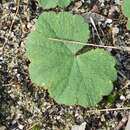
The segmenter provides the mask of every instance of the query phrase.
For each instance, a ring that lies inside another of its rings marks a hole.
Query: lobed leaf
[[[128,17],[128,27],[130,30],[130,8],[129,10],[130,4],[130,0],[124,0],[123,7],[124,14]]]
[[[67,7],[70,3],[70,2],[74,0],[39,0],[40,3],[43,7],[45,9],[56,8],[54,7],[58,6],[62,8]]]
[[[52,97],[59,103],[68,105],[72,105],[77,104],[83,106],[93,106],[97,104],[102,98],[102,96],[107,95],[112,91],[113,86],[113,82],[116,78],[115,59],[106,51],[102,49],[94,49],[86,53],[78,55],[75,54],[83,47],[83,45],[73,44],[66,43],[65,40],[72,41],[86,42],[89,37],[89,28],[88,24],[84,22],[84,20],[81,16],[75,15],[68,13],[63,12],[58,14],[52,12],[50,13],[43,13],[39,18],[36,25],[36,30],[29,35],[26,45],[27,47],[27,54],[31,61],[29,68],[30,76],[33,82],[41,86],[44,86],[44,83],[47,87],[51,97]],[[61,39],[65,39],[62,41],[58,41],[50,40],[50,38]]]

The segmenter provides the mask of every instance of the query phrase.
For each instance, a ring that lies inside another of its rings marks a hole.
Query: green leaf
[[[30,130],[41,130],[41,128],[37,125],[35,126]]]
[[[129,10],[130,6],[130,0],[124,0],[123,7],[124,14],[128,17],[128,27],[130,30],[130,8]]]
[[[115,102],[118,97],[119,99],[119,92],[115,92],[113,93],[107,97],[106,98],[106,102],[111,105]]]
[[[67,7],[70,3],[70,2],[74,0],[39,0],[40,3],[43,7],[45,9],[56,8],[54,7],[58,6],[62,8]]]
[[[39,18],[36,25],[36,30],[29,35],[26,45],[27,47],[27,53],[31,61],[29,68],[30,76],[33,82],[41,86],[44,86],[44,83],[47,87],[51,97],[52,97],[59,103],[68,105],[72,105],[76,104],[84,106],[93,106],[97,104],[102,98],[102,96],[107,95],[110,93],[113,87],[112,81],[116,79],[115,61],[113,57],[107,52],[102,49],[96,49],[80,55],[76,55],[79,50],[84,46],[77,44],[72,43],[72,44],[65,42],[66,40],[71,42],[72,41],[87,42],[89,35],[89,29],[88,24],[84,22],[84,20],[81,16],[75,15],[68,13],[63,12],[58,14],[54,13],[43,13]],[[50,40],[50,38],[59,39],[65,39],[63,40],[56,41],[54,40]]]

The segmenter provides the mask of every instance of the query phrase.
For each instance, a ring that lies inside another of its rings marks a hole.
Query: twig
[[[30,130],[39,124],[40,122],[39,121],[35,123],[26,130]]]
[[[86,22],[91,23],[90,17],[93,18],[94,21],[96,25],[100,22],[105,21],[108,19],[108,18],[97,13],[91,11],[83,14],[82,15],[84,18]]]
[[[120,71],[118,71],[118,74],[124,78],[124,79],[128,80],[126,76]]]
[[[122,89],[128,88],[128,87],[130,84],[130,80],[127,80],[125,85]]]
[[[124,127],[128,119],[128,117],[126,116],[123,118],[122,119],[118,124],[116,128],[113,130],[119,130]]]
[[[125,130],[130,130],[130,112],[129,115],[128,120]]]
[[[118,74],[123,77],[126,81],[124,82],[126,82],[123,88],[122,89],[122,90],[128,88],[128,87],[130,84],[130,80],[120,71],[118,71]]]
[[[103,44],[99,34],[95,24],[93,19],[94,18],[90,17],[91,24],[92,24],[96,32],[99,39],[101,43],[102,44]]]
[[[82,45],[86,46],[84,45],[88,46],[102,48],[113,49],[123,51],[130,51],[130,47],[114,46],[107,46],[101,45],[89,44],[77,41],[66,40],[62,39],[50,38],[47,39],[58,42],[62,42],[72,44],[77,44]]]

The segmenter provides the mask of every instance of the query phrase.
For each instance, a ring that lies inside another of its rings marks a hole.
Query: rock
[[[0,129],[1,130],[5,130],[7,128],[5,126],[1,126]]]
[[[70,130],[85,130],[86,124],[86,122],[85,122],[80,125],[76,125],[72,126],[72,129]]]

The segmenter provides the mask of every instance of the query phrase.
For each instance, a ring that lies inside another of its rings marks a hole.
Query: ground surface
[[[37,126],[43,130],[71,130],[73,125],[79,125],[86,122],[86,130],[124,130],[127,120],[129,112],[128,110],[116,111],[118,110],[113,111],[95,112],[97,111],[88,112],[89,108],[83,108],[79,106],[69,106],[59,105],[54,102],[49,96],[46,90],[44,90],[37,86],[31,83],[28,72],[29,60],[25,55],[25,40],[28,34],[34,26],[36,20],[40,14],[40,13],[45,11],[38,4],[35,0],[33,0],[17,2],[12,0],[8,1],[0,1],[0,130],[30,130]],[[130,76],[130,52],[125,50],[123,47],[130,47],[129,32],[126,27],[127,19],[122,13],[120,3],[118,0],[93,0],[85,2],[82,0],[77,0],[64,10],[74,13],[84,15],[86,21],[90,23],[91,37],[90,42],[94,44],[99,44],[115,46],[122,46],[122,50],[108,49],[117,60],[118,79],[114,84],[114,89],[112,93],[108,97],[104,97],[103,101],[98,104],[96,108],[91,109],[105,109],[114,108],[129,107],[130,99],[130,88],[129,84]],[[96,29],[90,20],[90,16],[93,18]],[[62,11],[62,9],[56,8],[52,11]],[[88,16],[88,11],[92,12]],[[112,23],[107,19],[112,19]]]

